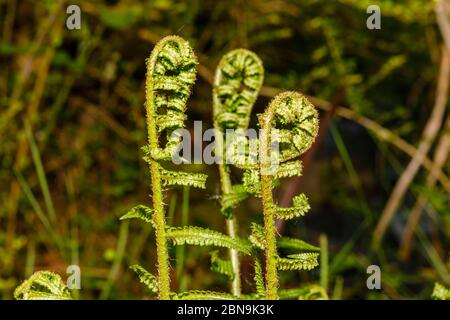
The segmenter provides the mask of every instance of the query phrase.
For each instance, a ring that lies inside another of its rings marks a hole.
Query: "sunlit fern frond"
[[[319,265],[318,260],[319,253],[307,252],[309,253],[302,253],[290,255],[286,258],[279,257],[277,263],[277,268],[280,270],[311,270]]]
[[[161,178],[163,182],[163,186],[171,186],[175,185],[184,186],[189,186],[204,189],[206,188],[207,175],[199,173],[191,173],[167,170],[160,166]]]
[[[265,128],[270,128],[271,132],[271,144],[279,144],[279,163],[283,163],[289,160],[296,158],[305,152],[313,143],[318,133],[319,123],[317,109],[310,103],[306,97],[296,92],[285,92],[276,96],[270,103],[264,114],[260,115],[260,122],[263,123]]]
[[[182,245],[187,244],[192,245],[225,247],[235,249],[248,255],[250,254],[251,244],[241,239],[231,237],[222,233],[208,229],[191,226],[187,226],[183,227],[166,227],[166,237],[173,242],[174,245]]]
[[[310,210],[310,206],[307,198],[305,194],[301,194],[296,196],[293,198],[293,205],[290,207],[284,208],[276,206],[277,205],[274,206],[275,210],[275,214],[276,218],[284,220],[287,220],[297,218],[303,216]]]
[[[245,191],[252,194],[256,196],[260,196],[261,192],[261,187],[260,176],[258,170],[254,170],[250,169],[251,170],[245,170],[243,174],[243,178],[242,180]]]
[[[195,290],[190,290],[190,291],[178,293],[171,293],[171,299],[174,300],[235,300],[239,298],[228,293],[211,291]]]
[[[215,250],[210,253],[211,255],[211,270],[217,273],[222,274],[226,276],[231,280],[233,280],[235,275],[234,274],[232,267],[231,261],[230,260],[226,260],[219,257],[219,251]]]
[[[299,239],[292,238],[286,237],[281,237],[277,240],[277,244],[278,248],[283,249],[289,249],[301,251],[320,251],[320,248],[310,244],[306,242]]]
[[[59,275],[48,271],[40,271],[36,272],[15,289],[14,294],[15,299],[20,300],[71,300],[72,298],[68,289]]]
[[[243,129],[247,128],[250,117],[251,110],[256,99],[263,82],[264,74],[264,69],[261,61],[257,55],[250,51],[245,49],[236,49],[223,56],[217,68],[214,80],[213,97],[213,104],[214,120],[216,124],[216,128],[231,128],[235,129],[239,128]]]
[[[142,220],[153,225],[154,225],[153,218],[152,220],[153,213],[153,209],[150,208],[144,205],[137,205],[131,209],[124,215],[120,218],[120,220],[131,219],[137,218]]]
[[[175,153],[181,141],[181,135],[171,134],[177,129],[184,128],[185,113],[187,101],[196,78],[196,69],[197,61],[192,49],[187,41],[177,36],[168,36],[160,41],[154,48],[150,57],[147,61],[146,96],[153,101],[147,101],[147,119],[155,124],[158,134],[166,131],[167,142],[165,146],[158,145],[156,148],[151,148],[150,153],[151,158],[157,160],[169,160]],[[159,141],[158,136],[155,140]]]
[[[149,290],[157,294],[158,290],[157,278],[141,266],[137,264],[134,265],[130,266],[130,270],[131,269],[136,273],[139,278],[140,282],[146,285]]]
[[[450,300],[450,289],[445,287],[441,284],[436,282],[432,293],[432,298],[438,300]]]

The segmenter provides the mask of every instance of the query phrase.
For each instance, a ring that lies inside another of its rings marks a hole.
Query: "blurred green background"
[[[140,147],[146,143],[144,100],[145,60],[158,40],[169,34],[181,35],[191,43],[200,62],[198,78],[188,105],[187,127],[192,129],[194,120],[203,120],[203,130],[212,127],[211,79],[220,57],[231,49],[242,47],[251,49],[261,57],[266,71],[264,87],[254,109],[254,114],[262,112],[272,97],[282,89],[297,90],[309,96],[320,111],[321,123],[320,136],[311,151],[304,156],[305,174],[300,180],[285,181],[276,191],[276,198],[285,205],[292,195],[302,190],[310,198],[312,209],[307,216],[281,227],[280,232],[319,245],[319,234],[327,235],[329,248],[329,277],[327,285],[330,297],[345,299],[404,299],[429,298],[435,281],[449,285],[450,217],[448,179],[448,134],[448,93],[443,95],[444,113],[432,121],[439,129],[431,141],[425,141],[422,134],[436,106],[441,62],[443,41],[434,10],[434,2],[427,0],[396,1],[342,0],[170,0],[52,1],[0,0],[0,299],[10,299],[15,286],[34,271],[46,269],[60,273],[65,278],[67,265],[76,264],[81,266],[82,288],[76,296],[83,299],[138,299],[151,297],[128,267],[137,262],[155,273],[155,249],[151,227],[135,222],[121,223],[118,218],[135,204],[150,203],[149,175]],[[224,231],[224,220],[220,213],[218,172],[216,166],[196,165],[195,169],[208,174],[207,190],[169,189],[166,200],[173,225],[181,225],[183,212],[190,224]],[[227,279],[210,272],[208,249],[187,246],[181,272],[175,270],[180,257],[172,250],[173,288],[227,290]],[[430,144],[426,160],[421,161],[397,207],[379,246],[373,246],[374,233],[394,188],[423,141]],[[246,201],[237,211],[241,235],[249,235],[249,221],[261,221],[259,200]],[[319,270],[282,274],[282,285],[286,288],[319,282]],[[418,226],[408,242],[409,254],[401,253],[401,243],[418,199],[422,199]],[[81,7],[81,30],[66,29],[66,7],[75,3]],[[382,269],[382,290],[368,290],[366,268],[374,263]],[[368,30],[366,7],[375,3],[381,7],[381,30]],[[436,183],[430,183],[430,170],[437,161],[434,154],[441,152],[445,157],[437,167],[440,177]],[[251,280],[253,269],[244,262],[244,274]],[[244,283],[244,292],[251,289],[250,283]],[[256,127],[255,115],[250,127]]]

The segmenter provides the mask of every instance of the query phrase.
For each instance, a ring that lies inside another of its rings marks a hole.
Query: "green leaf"
[[[260,196],[261,190],[261,185],[259,172],[260,171],[251,169],[249,170],[245,170],[243,174],[243,180],[242,178],[244,188],[246,192],[253,194],[257,196]]]
[[[20,286],[18,286],[14,292],[15,299],[20,300],[71,300],[72,298],[68,289],[63,282],[59,275],[48,271],[37,271],[29,279],[24,281]]]
[[[120,218],[120,220],[131,219],[137,218],[142,220],[153,225],[153,218],[152,220],[153,213],[153,209],[150,208],[144,205],[137,205],[130,210],[124,215]]]
[[[165,169],[160,166],[161,172],[161,178],[163,182],[163,186],[176,185],[185,186],[189,186],[204,189],[206,188],[206,183],[207,175],[198,173],[191,173],[171,171]]]
[[[215,251],[211,252],[211,270],[220,274],[226,275],[230,280],[233,280],[235,275],[234,274],[231,262],[230,260],[225,260],[219,257],[219,253],[216,249]]]
[[[190,291],[179,293],[171,293],[171,299],[174,300],[235,300],[239,298],[227,293],[210,291],[194,290],[190,290]]]
[[[249,255],[251,247],[249,243],[242,240],[243,239],[232,238],[229,236],[213,230],[190,226],[176,228],[174,227],[166,227],[166,237],[172,241],[174,245],[185,245],[183,244],[206,246],[215,246],[235,249]]]
[[[293,205],[292,207],[284,208],[276,206],[275,207],[275,212],[276,218],[284,220],[287,220],[303,216],[310,210],[310,206],[307,199],[306,195],[302,194],[299,195],[294,197],[293,200]]]
[[[328,300],[328,296],[325,289],[318,285],[310,285],[301,288],[297,288],[289,289],[279,290],[278,294],[280,299],[285,300],[291,299],[306,300]]]
[[[284,249],[292,249],[302,251],[320,251],[320,248],[310,244],[306,242],[299,239],[292,238],[286,237],[282,237],[277,240],[277,244],[279,248]]]
[[[319,253],[314,253],[308,252],[310,253],[302,253],[298,254],[290,255],[286,258],[279,257],[277,263],[277,268],[280,270],[311,270],[319,265],[318,260]]]
[[[135,265],[130,266],[130,270],[131,269],[138,275],[140,282],[146,285],[152,292],[157,293],[158,289],[157,278],[145,269],[136,263]]]

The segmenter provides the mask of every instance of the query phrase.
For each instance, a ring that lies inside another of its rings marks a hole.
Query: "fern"
[[[179,293],[172,293],[171,295],[171,299],[174,300],[233,300],[237,299],[237,297],[227,293],[210,291],[196,290],[190,290],[190,291]]]
[[[224,247],[237,250],[248,255],[250,254],[250,244],[249,244],[241,239],[231,237],[216,231],[199,227],[187,226],[183,227],[166,227],[166,237],[172,241],[174,245],[182,245],[187,244],[191,245]]]
[[[297,254],[289,255],[288,258],[283,258],[279,257],[277,260],[277,268],[280,270],[311,270],[315,268],[315,267],[319,265],[318,260],[319,253],[301,253]]]
[[[287,237],[280,237],[277,241],[278,248],[283,249],[291,249],[301,251],[320,251],[320,248],[312,245],[301,240]]]
[[[157,293],[158,289],[157,278],[142,267],[136,264],[129,267],[137,274],[139,278],[141,283],[145,284],[152,292]]]
[[[262,267],[260,262],[258,258],[254,256],[254,270],[255,274],[254,275],[254,279],[256,290],[256,297],[260,299],[264,298],[265,292],[265,287],[264,283]]]
[[[188,42],[178,36],[170,36],[161,40],[154,48],[147,62],[146,87],[146,102],[148,146],[144,148],[145,155],[144,159],[149,163],[153,201],[155,232],[157,248],[158,284],[159,299],[169,299],[170,288],[169,265],[169,259],[167,246],[165,214],[163,203],[162,187],[169,185],[186,185],[204,188],[206,176],[167,171],[159,163],[164,160],[169,160],[175,155],[181,141],[181,135],[176,132],[184,127],[186,104],[196,77],[196,70],[197,60]],[[160,136],[165,133],[166,137],[164,146],[160,141]]]
[[[302,195],[293,198],[293,208],[279,208],[274,205],[272,190],[274,186],[274,181],[278,172],[279,177],[291,176],[295,173],[292,169],[294,164],[282,165],[304,153],[312,144],[318,132],[318,116],[317,112],[310,102],[301,94],[293,92],[286,92],[275,97],[263,114],[259,116],[259,123],[262,130],[259,143],[259,165],[264,222],[264,243],[266,259],[266,299],[278,299],[278,277],[277,270],[291,270],[310,269],[317,265],[317,257],[312,254],[301,254],[284,258],[278,258],[275,230],[275,218],[288,219],[303,215],[309,208],[306,197]],[[272,145],[278,145],[280,150],[273,150]],[[273,164],[281,164],[278,168]],[[300,168],[297,173],[301,173]]]
[[[289,299],[306,300],[327,300],[328,296],[324,288],[320,286],[316,285],[310,285],[300,288],[289,289],[279,290],[279,298],[285,300]]]
[[[146,206],[142,205],[139,205],[134,207],[119,219],[121,220],[138,218],[148,223],[151,223],[154,227],[154,223],[152,217],[153,213],[152,209]]]
[[[38,271],[16,288],[14,292],[14,298],[18,300],[71,300],[72,298],[68,289],[62,281],[61,277],[57,274],[47,271]]]
[[[226,276],[232,281],[235,276],[233,270],[232,265],[230,260],[225,260],[220,258],[219,255],[218,250],[211,252],[211,270],[217,273],[222,274]]]
[[[287,220],[303,216],[310,210],[310,206],[307,199],[306,195],[302,194],[298,195],[293,198],[293,205],[292,207],[284,208],[274,205],[275,214],[276,218],[283,220]]]
[[[233,186],[229,174],[229,167],[226,165],[227,161],[226,155],[227,151],[224,145],[224,129],[231,128],[243,133],[247,127],[250,119],[251,111],[263,82],[264,75],[264,71],[261,60],[253,52],[243,49],[238,49],[230,52],[223,56],[217,67],[214,80],[213,93],[213,109],[214,125],[216,133],[216,155],[220,156],[219,167],[222,194],[221,201],[221,211],[226,219],[228,235],[232,238],[236,238],[237,222],[233,214],[232,209],[240,202],[247,198],[248,194],[244,188],[240,185]],[[233,247],[230,251],[230,257],[233,270],[234,276],[231,288],[234,295],[239,296],[241,292],[240,265],[238,252]]]

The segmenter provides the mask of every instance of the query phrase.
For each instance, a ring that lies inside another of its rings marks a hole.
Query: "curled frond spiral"
[[[187,101],[196,78],[196,70],[197,60],[188,42],[181,38],[176,36],[170,36],[161,40],[156,46],[147,62],[146,92],[147,100],[147,118],[154,123],[159,135],[166,129],[167,141],[165,147],[158,144],[156,148],[151,148],[151,157],[156,160],[168,160],[176,151],[182,137],[172,133],[177,129],[184,128],[185,113]],[[157,142],[159,137],[154,137]]]
[[[250,117],[251,110],[256,99],[264,78],[264,71],[262,63],[258,56],[252,52],[245,49],[236,49],[223,56],[216,70],[213,95],[214,119],[217,128],[224,129],[224,128],[243,129],[247,128]]]

